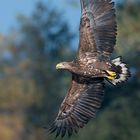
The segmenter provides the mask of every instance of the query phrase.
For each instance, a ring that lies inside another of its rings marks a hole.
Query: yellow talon
[[[108,76],[106,77],[110,80],[114,80],[114,77],[110,76]]]
[[[111,77],[115,77],[116,76],[116,72],[112,71],[106,71]]]
[[[105,71],[108,73],[107,78],[110,80],[114,80],[116,77],[116,73],[113,71]]]

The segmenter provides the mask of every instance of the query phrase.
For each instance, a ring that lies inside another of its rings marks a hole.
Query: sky
[[[75,6],[76,5],[69,5],[68,1],[76,1],[74,0],[1,0],[0,3],[0,37],[2,34],[2,37],[8,35],[13,29],[17,29],[18,27],[18,25],[17,16],[21,14],[25,16],[31,16],[34,10],[35,6],[35,5],[38,1],[42,1],[47,4],[53,8],[54,7],[56,8],[63,13],[63,17],[65,21],[66,20],[70,26],[69,26],[72,32],[76,34],[77,37],[73,41],[73,47],[77,46],[78,39],[79,35],[79,29],[80,15],[81,11],[80,8],[80,4]],[[6,53],[6,57],[8,56]],[[120,0],[115,0],[118,1]]]
[[[77,32],[79,28],[80,12],[80,2],[78,6],[70,6],[68,3],[68,1],[76,1],[74,0],[1,0],[0,5],[0,20],[1,18],[0,25],[0,34],[4,34],[5,35],[9,33],[14,27],[15,29],[18,24],[18,23],[16,19],[19,14],[22,14],[26,16],[31,16],[32,13],[34,9],[36,2],[41,1],[42,1],[47,4],[50,4],[50,6],[58,8],[61,12],[62,10],[64,14],[64,17],[70,26],[71,30],[75,32]],[[120,1],[118,0],[113,0],[116,1]]]
[[[0,5],[0,17],[1,21],[0,22],[0,33],[4,33],[4,34],[8,32],[10,30],[11,26],[15,25],[16,21],[16,16],[20,13],[25,13],[23,14],[28,15],[32,12],[33,8],[33,4],[35,3],[35,0],[26,0],[26,3],[25,0],[1,0]]]
[[[13,27],[17,28],[16,27],[18,23],[16,19],[16,17],[20,14],[22,14],[26,16],[30,16],[34,10],[35,4],[38,1],[42,1],[46,3],[47,3],[51,1],[51,6],[54,7],[58,8],[59,10],[64,12],[64,18],[69,21],[68,22],[72,28],[73,31],[78,26],[79,22],[80,11],[79,8],[70,7],[66,1],[64,0],[1,0],[0,5],[0,17],[1,21],[0,22],[0,34],[8,34],[12,29]]]

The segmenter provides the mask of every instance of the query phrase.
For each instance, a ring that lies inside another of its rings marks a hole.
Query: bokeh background
[[[79,1],[71,0],[20,0],[13,0],[11,1],[5,0],[0,2],[0,16],[1,20],[0,33],[0,140],[54,140],[54,135],[48,135],[46,131],[43,127],[51,123],[57,114],[58,108],[66,93],[70,83],[70,74],[67,72],[56,71],[55,66],[58,62],[66,60],[70,61],[75,58],[78,41],[79,32],[78,31],[79,26],[80,8]],[[119,86],[115,88],[111,85],[107,85],[105,98],[101,109],[96,118],[91,121],[76,135],[72,136],[71,140],[135,140],[140,140],[140,57],[140,0],[116,0],[116,2],[118,29],[117,43],[115,52],[113,56],[123,55],[123,59],[127,62],[131,70],[132,76],[128,83]]]

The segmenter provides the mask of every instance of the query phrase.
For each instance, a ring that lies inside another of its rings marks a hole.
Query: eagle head
[[[73,61],[71,62],[63,62],[59,63],[56,65],[56,69],[60,69],[71,70],[73,67]]]

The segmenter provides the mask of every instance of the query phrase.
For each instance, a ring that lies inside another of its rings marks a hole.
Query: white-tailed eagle
[[[50,133],[56,132],[56,136],[60,135],[63,137],[67,133],[70,137],[73,132],[78,132],[79,128],[82,128],[86,124],[93,118],[95,117],[97,112],[100,108],[104,95],[104,79],[110,82],[114,85],[121,83],[126,81],[130,75],[130,73],[125,63],[123,63],[121,57],[119,57],[113,60],[110,58],[115,46],[116,40],[116,36],[117,28],[115,12],[114,6],[114,2],[111,0],[81,0],[81,10],[80,33],[80,38],[78,51],[77,56],[75,60],[71,62],[64,62],[57,64],[56,68],[59,69],[68,70],[72,75],[72,80],[70,88],[64,100],[61,105],[57,116],[55,120],[52,124],[49,129]]]

